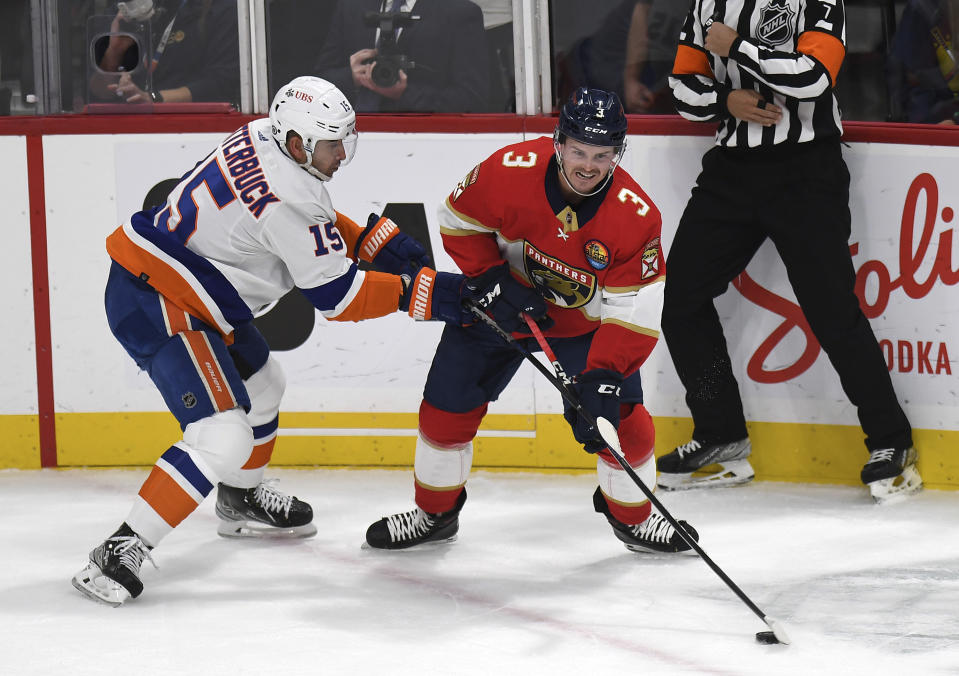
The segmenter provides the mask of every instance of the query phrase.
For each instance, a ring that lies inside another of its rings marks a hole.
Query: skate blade
[[[364,541],[361,546],[361,549],[375,551],[394,552],[424,551],[434,547],[455,542],[458,538],[458,534],[454,534],[450,537],[426,542],[408,547],[398,548],[390,548],[372,547],[369,543]]]
[[[113,607],[120,607],[130,596],[129,592],[121,585],[103,575],[99,567],[91,563],[72,578],[72,585],[85,596],[94,601]]]
[[[675,491],[705,488],[714,488],[738,485],[750,482],[754,478],[755,473],[749,461],[745,460],[729,461],[708,466],[694,473],[676,474],[659,473],[657,479],[657,486],[668,491]],[[715,472],[709,469],[715,467],[720,467]]]
[[[698,556],[696,551],[691,548],[678,551],[666,551],[658,549],[644,547],[642,545],[623,543],[625,548],[631,552],[639,554],[645,557],[659,557],[694,556]]]
[[[258,522],[246,521],[229,521],[221,520],[217,529],[218,535],[228,538],[239,539],[299,539],[313,537],[317,532],[317,527],[312,523],[296,527],[285,528],[270,526]]]
[[[876,481],[868,484],[872,498],[877,505],[890,505],[904,501],[909,497],[921,491],[923,487],[922,480],[914,464],[910,465],[904,469],[902,474],[893,478]]]

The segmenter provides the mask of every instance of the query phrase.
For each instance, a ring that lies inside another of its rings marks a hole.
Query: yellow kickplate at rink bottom
[[[281,413],[281,426],[272,464],[298,466],[412,466],[417,420],[416,413],[292,413]],[[868,458],[860,428],[852,426],[752,422],[748,425],[753,447],[752,463],[758,480],[859,485],[859,470]],[[65,413],[55,416],[59,466],[147,466],[153,464],[162,451],[181,437],[176,421],[166,412],[131,413]],[[488,415],[475,442],[474,467],[532,469],[593,469],[596,458],[583,452],[560,414]],[[919,468],[927,487],[959,490],[959,431],[914,430],[914,439],[920,454]],[[38,416],[0,416],[0,430],[8,442],[0,452],[0,467],[39,468]],[[653,417],[657,432],[656,455],[661,455],[690,439],[692,424],[689,418]]]
[[[3,440],[0,450],[0,468],[35,469],[41,467],[40,456],[39,415],[0,415],[0,436]]]

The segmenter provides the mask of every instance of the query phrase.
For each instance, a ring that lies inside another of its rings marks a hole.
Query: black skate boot
[[[87,566],[73,577],[73,586],[89,598],[115,607],[121,605],[129,598],[136,598],[142,593],[143,585],[138,576],[144,557],[156,566],[150,554],[150,549],[127,524],[123,523],[118,531],[91,552]]]
[[[918,492],[922,489],[922,481],[915,464],[919,455],[914,447],[907,448],[884,448],[871,451],[870,458],[861,471],[861,481],[867,485],[874,500],[878,503],[886,503],[893,502]]]
[[[595,511],[605,515],[612,528],[615,535],[630,551],[641,553],[681,553],[693,549],[662,515],[654,511],[644,522],[634,525],[625,524],[616,519],[610,512],[608,504],[600,488],[596,488],[593,498]],[[677,521],[695,542],[699,540],[697,531],[684,520]]]
[[[455,541],[458,530],[458,515],[466,501],[466,491],[464,487],[452,509],[446,512],[434,514],[428,513],[417,507],[413,510],[383,518],[371,525],[366,532],[366,542],[369,547],[379,549],[404,549],[425,544],[436,544]]]
[[[703,487],[716,487],[734,485],[745,483],[753,479],[755,473],[747,458],[751,452],[751,444],[748,437],[737,441],[719,444],[706,444],[694,439],[657,459],[657,485],[666,490],[680,490]]]
[[[311,506],[293,496],[289,496],[276,489],[273,485],[277,479],[260,482],[255,488],[248,489],[233,487],[223,483],[218,484],[215,512],[221,521],[217,531],[220,536],[241,538],[245,537],[298,538],[312,537],[318,531],[312,523],[313,514]]]

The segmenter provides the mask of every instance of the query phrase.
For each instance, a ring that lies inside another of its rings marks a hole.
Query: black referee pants
[[[784,147],[745,150],[715,147],[705,154],[701,170],[668,255],[662,328],[675,368],[686,390],[686,400],[695,423],[694,439],[710,443],[733,441],[747,436],[743,408],[714,301],[745,268],[766,237],[771,239],[783,261],[792,288],[810,326],[838,374],[847,397],[857,409],[868,449],[911,446],[911,427],[897,400],[881,350],[854,292],[855,273],[848,247],[851,220],[848,204],[849,177],[838,140],[832,139]]]

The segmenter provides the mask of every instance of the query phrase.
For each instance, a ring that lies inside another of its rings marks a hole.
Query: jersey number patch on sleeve
[[[650,207],[642,198],[634,192],[626,188],[622,188],[618,194],[618,198],[621,202],[625,203],[629,201],[639,206],[636,213],[640,216],[645,216],[649,211]]]
[[[328,222],[323,225],[321,231],[321,225],[310,225],[309,230],[313,237],[316,245],[315,254],[317,257],[327,255],[331,249],[337,252],[343,250],[344,246],[342,238],[332,222]],[[324,240],[323,232],[325,231],[326,236]]]
[[[525,155],[514,155],[513,151],[509,151],[503,155],[502,164],[506,167],[518,167],[527,168],[535,166],[537,159],[537,154],[534,152],[530,152]]]

